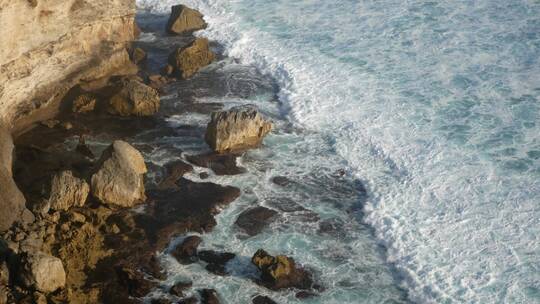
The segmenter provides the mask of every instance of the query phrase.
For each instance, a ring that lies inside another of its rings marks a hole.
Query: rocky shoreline
[[[151,147],[131,141],[134,136],[153,130],[160,130],[149,136],[166,136],[169,131],[160,114],[164,105],[159,93],[167,84],[180,82],[191,77],[216,59],[207,39],[194,37],[192,33],[207,26],[201,13],[181,5],[172,8],[172,15],[163,30],[172,35],[180,35],[185,42],[172,51],[160,75],[146,69],[147,50],[126,43],[131,72],[138,63],[137,73],[114,72],[103,79],[73,85],[53,102],[54,106],[28,118],[20,119],[0,135],[0,148],[2,163],[0,197],[4,212],[0,221],[0,303],[139,303],[167,277],[155,254],[165,250],[173,238],[210,231],[216,224],[215,215],[239,196],[242,189],[209,182],[196,182],[183,177],[196,166],[209,168],[217,175],[233,175],[242,173],[244,169],[237,166],[236,158],[246,150],[258,147],[272,128],[272,123],[250,105],[223,110],[218,104],[201,110],[214,113],[202,136],[213,152],[189,156],[157,168],[145,160],[140,152]],[[252,262],[260,272],[254,282],[271,290],[295,288],[299,298],[312,296],[323,290],[309,271],[297,265],[291,257],[273,256],[260,249],[253,255]],[[202,238],[196,236],[188,236],[170,252],[182,265],[204,261],[206,270],[215,275],[228,275],[225,264],[235,257],[235,253],[197,250]],[[212,289],[198,290],[198,297],[184,297],[185,291],[191,288],[191,282],[179,282],[168,291],[170,297],[152,299],[151,303],[219,303],[219,295]],[[274,215],[271,210],[258,208],[242,214],[236,224],[249,235],[256,235]],[[252,303],[276,303],[266,296],[255,296]],[[149,180],[147,172],[159,172],[157,180]],[[185,106],[187,111],[202,111],[194,104]],[[105,146],[96,138],[109,140]],[[17,135],[13,141],[10,133]]]

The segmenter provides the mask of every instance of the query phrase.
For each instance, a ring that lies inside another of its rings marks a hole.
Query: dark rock
[[[213,289],[204,289],[200,291],[200,292],[202,300],[202,304],[218,304],[220,303],[217,292]]]
[[[163,298],[158,298],[160,299],[153,299],[151,300],[151,304],[170,304],[172,303],[171,300]]]
[[[262,249],[259,249],[252,258],[252,262],[261,272],[261,279],[255,282],[270,289],[275,290],[286,288],[296,288],[304,290],[312,288],[313,282],[311,274],[304,269],[296,266],[294,259],[286,256],[279,255],[275,257],[270,255]]]
[[[234,253],[224,252],[218,252],[211,250],[203,250],[205,251],[200,251],[198,254],[199,259],[207,263],[212,264],[220,264],[224,265],[225,264],[229,261],[235,258],[236,255]]]
[[[164,180],[159,184],[159,188],[163,189],[168,188],[177,188],[175,182],[185,174],[193,171],[193,167],[190,165],[180,160],[178,160],[173,162],[169,163],[165,166],[166,170],[166,176]]]
[[[76,152],[77,152],[83,156],[92,159],[96,158],[95,157],[94,153],[91,150],[86,143],[83,135],[82,134],[79,138],[78,144],[76,147]]]
[[[272,198],[267,200],[267,204],[283,212],[291,213],[294,212],[305,212],[309,210],[305,208],[293,201],[293,200],[286,197],[278,197],[276,198]]]
[[[183,5],[176,5],[171,8],[172,11],[166,27],[167,32],[174,34],[186,34],[191,33],[198,30],[205,29],[207,26],[206,22],[203,19],[203,15],[196,10],[187,7]]]
[[[205,179],[209,178],[209,174],[205,172],[201,172],[199,175],[200,178],[204,180]]]
[[[284,187],[291,185],[293,182],[288,178],[284,176],[276,176],[271,179],[271,181],[275,184]]]
[[[115,267],[117,277],[121,286],[125,289],[130,296],[137,297],[142,297],[149,293],[157,284],[146,279],[144,274],[131,265],[119,265]]]
[[[180,297],[184,297],[183,292],[188,289],[192,287],[193,283],[191,282],[179,282],[177,283],[171,287],[170,292],[169,290],[170,294]]]
[[[247,210],[241,213],[236,220],[235,224],[243,230],[247,235],[253,236],[258,234],[273,221],[278,213],[276,211],[260,206],[258,206]]]
[[[200,244],[203,240],[198,236],[190,236],[186,238],[181,244],[177,245],[171,254],[182,264],[189,264],[193,263],[197,261],[197,249]]]
[[[252,303],[255,304],[276,304],[278,303],[274,301],[270,298],[266,296],[258,295],[252,299]]]
[[[185,158],[190,162],[198,166],[212,169],[216,175],[235,175],[245,173],[246,171],[245,169],[237,166],[236,160],[239,155],[231,154],[221,154],[209,153],[211,154],[193,155],[189,155]]]
[[[228,273],[225,266],[220,264],[209,264],[205,266],[205,269],[209,272],[219,276],[226,276],[230,273]]]
[[[197,298],[193,297],[188,297],[190,298],[185,298],[179,301],[177,304],[194,304],[198,303],[198,302]]]
[[[225,111],[221,111],[212,113],[211,120],[208,124],[205,139],[209,146],[216,152],[221,154],[245,150],[258,147],[262,142],[264,137],[271,131],[273,124],[262,116],[254,106],[237,106]]]
[[[317,294],[313,292],[307,291],[300,291],[295,294],[295,296],[296,298],[301,299],[305,299],[315,297],[317,296]]]

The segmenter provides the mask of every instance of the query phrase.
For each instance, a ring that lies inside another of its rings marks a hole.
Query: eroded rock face
[[[146,200],[143,175],[148,171],[141,153],[124,141],[117,140],[103,153],[99,162],[99,170],[91,177],[91,187],[93,196],[100,200],[104,204],[121,207],[132,207],[138,202]]]
[[[209,48],[209,43],[207,38],[196,38],[192,43],[185,47],[177,49],[169,57],[169,63],[177,74],[184,79],[190,78],[202,68],[212,63],[215,59],[215,55]]]
[[[268,254],[265,250],[259,249],[252,258],[252,262],[261,272],[261,278],[258,283],[270,289],[276,290],[286,288],[310,289],[312,287],[313,283],[311,276],[307,271],[296,266],[294,259],[281,255],[275,257]]]
[[[0,104],[0,121],[9,125],[16,134],[35,122],[52,118],[58,109],[62,99],[69,90],[78,84],[83,85],[114,75],[134,74],[137,70],[135,65],[131,62],[125,45],[134,39],[134,19],[136,11],[134,0],[57,1],[46,0],[32,1],[14,1],[2,0],[0,4],[0,19],[2,23],[0,30]]]
[[[0,213],[0,231],[5,231],[16,221],[21,219],[23,214],[26,209],[25,204],[26,201],[24,196],[18,188],[13,179],[12,174],[13,149],[14,147],[10,133],[6,130],[0,127],[0,207],[2,211]]]
[[[159,93],[154,89],[134,79],[126,79],[122,81],[122,87],[118,93],[111,97],[108,110],[112,114],[123,116],[151,116],[159,111],[160,103]]]
[[[61,260],[42,252],[34,252],[36,253],[23,254],[21,262],[20,279],[25,286],[34,288],[37,290],[45,293],[52,292],[65,286],[66,280],[66,275]]]
[[[203,19],[203,15],[196,10],[187,7],[183,5],[176,5],[171,8],[172,11],[166,28],[167,32],[174,34],[186,34],[191,33],[198,30],[205,29],[207,26],[206,22]]]
[[[77,113],[86,113],[94,111],[96,104],[97,100],[95,96],[93,96],[90,94],[81,94],[73,100],[72,108],[72,112]]]
[[[62,171],[62,172],[55,174],[52,180],[51,190],[50,199],[49,197],[50,208],[54,210],[67,210],[72,207],[82,207],[85,203],[89,193],[90,189],[89,185],[85,181],[74,176],[71,171]]]
[[[227,111],[214,112],[208,125],[205,138],[206,141],[213,150],[218,153],[223,153],[239,151],[257,147],[262,143],[263,139],[272,129],[272,123],[264,118],[255,107],[249,106],[242,106],[232,108]]]

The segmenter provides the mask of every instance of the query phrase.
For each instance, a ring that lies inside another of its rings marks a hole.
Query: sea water
[[[427,1],[299,0],[187,0],[182,2],[203,12],[210,28],[198,33],[220,43],[231,60],[216,67],[223,73],[226,86],[241,83],[244,76],[269,90],[209,97],[204,100],[229,104],[254,103],[277,122],[276,132],[268,137],[263,148],[249,153],[240,160],[250,173],[232,178],[211,177],[213,181],[238,185],[245,191],[241,198],[219,215],[217,229],[204,237],[206,248],[229,250],[241,255],[229,266],[234,275],[220,278],[206,273],[200,265],[180,266],[165,253],[163,258],[174,280],[182,276],[194,278],[195,285],[215,288],[228,303],[247,303],[254,293],[265,293],[282,303],[400,303],[409,301],[423,303],[540,303],[540,2],[532,0]],[[291,292],[269,293],[246,279],[254,275],[248,259],[259,246],[273,253],[286,253],[313,270],[326,289],[320,296],[300,302]],[[243,238],[233,226],[237,215],[251,205],[264,205],[275,209],[285,201],[297,203],[309,211],[285,212],[272,228],[253,238]],[[138,0],[139,7],[157,14],[168,14],[174,0]],[[204,126],[208,118],[178,115],[169,118],[172,125],[190,121]],[[271,177],[284,174],[294,182],[286,188],[271,184]],[[186,144],[197,152],[205,147]],[[265,76],[275,83],[264,85]],[[345,169],[345,176],[335,173]]]

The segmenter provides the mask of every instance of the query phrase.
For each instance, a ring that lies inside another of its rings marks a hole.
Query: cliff
[[[57,111],[61,100],[69,90],[76,85],[93,86],[112,75],[133,73],[137,70],[130,61],[125,45],[135,37],[135,0],[70,0],[66,1],[48,0],[0,0],[0,122],[14,133],[19,133],[29,127],[32,123],[52,117]]]

